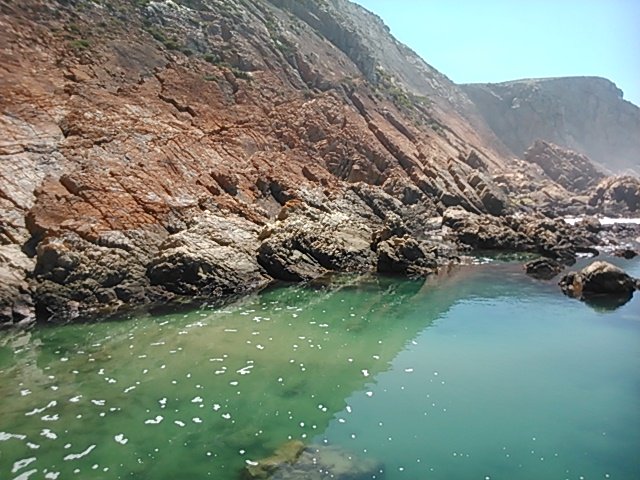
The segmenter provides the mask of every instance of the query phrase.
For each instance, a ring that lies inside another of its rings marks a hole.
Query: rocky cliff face
[[[605,169],[614,172],[640,174],[640,108],[623,99],[623,93],[610,80],[594,77],[558,78],[521,80],[495,84],[467,84],[460,87],[471,98],[495,134],[517,156],[521,156],[538,138],[587,155]]]
[[[452,206],[475,215],[503,215],[520,208],[505,195],[537,180],[526,165],[514,164],[461,90],[392,37],[378,18],[345,0],[322,1],[250,0],[99,1],[77,0],[0,1],[0,128],[0,279],[0,322],[30,321],[36,313],[41,320],[65,320],[103,314],[134,305],[194,296],[208,298],[244,293],[275,279],[302,280],[333,270],[427,274],[443,263],[456,261],[458,238],[441,230],[441,215]],[[537,249],[533,241],[516,243],[519,249]]]

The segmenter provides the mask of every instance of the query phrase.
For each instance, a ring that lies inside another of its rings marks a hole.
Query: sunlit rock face
[[[245,293],[277,279],[308,279],[329,270],[375,270],[427,274],[456,256],[444,240],[438,220],[448,207],[459,207],[479,215],[499,216],[561,205],[574,215],[587,205],[557,182],[518,160],[490,128],[466,93],[393,37],[380,19],[349,1],[217,0],[157,2],[29,0],[0,4],[3,32],[0,61],[7,66],[1,78],[0,247],[0,276],[11,280],[0,285],[0,324],[11,324],[38,319],[56,321],[102,316],[118,309],[187,297],[210,297]],[[394,235],[378,249],[372,237],[393,225],[402,225],[402,235]]]
[[[469,84],[460,86],[474,103],[495,134],[515,155],[521,156],[536,139],[546,140],[587,155],[604,168],[617,173],[630,172],[640,175],[640,108],[623,99],[623,92],[607,79],[595,77],[569,77],[567,78],[529,79],[493,84]]]

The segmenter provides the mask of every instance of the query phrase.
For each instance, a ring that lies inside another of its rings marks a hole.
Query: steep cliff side
[[[594,77],[567,77],[563,78],[532,79],[493,84],[471,84],[461,85],[461,89],[471,98],[497,136],[516,156],[521,157],[525,151],[537,139],[545,140],[586,155],[606,169],[618,173],[627,172],[640,175],[640,108],[623,99],[623,93],[610,80]]]
[[[526,165],[514,164],[461,90],[392,37],[378,18],[346,0],[176,0],[172,1],[0,0],[0,127],[0,279],[0,323],[41,320],[64,320],[104,314],[119,308],[185,297],[212,298],[246,292],[276,279],[293,281],[311,278],[329,270],[360,270],[425,275],[444,263],[456,261],[456,235],[445,236],[440,217],[450,207],[460,207],[474,215],[503,215],[517,208],[504,194],[537,183]],[[566,237],[574,240],[553,255],[565,256],[582,238],[553,223],[541,223],[529,239],[509,242],[504,233],[517,227],[502,225],[500,246],[549,252]]]

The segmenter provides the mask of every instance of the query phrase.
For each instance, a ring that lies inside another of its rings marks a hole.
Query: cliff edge
[[[491,84],[467,84],[459,86],[472,100],[497,137],[517,156],[521,157],[529,146],[537,139],[545,140],[586,155],[610,172],[640,174],[640,108],[623,99],[623,92],[607,79],[595,77],[564,77],[558,78],[520,80]]]

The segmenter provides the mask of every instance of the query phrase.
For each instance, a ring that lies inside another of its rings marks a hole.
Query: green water
[[[0,479],[236,479],[245,462],[263,458],[289,439],[302,439],[312,444],[328,444],[383,463],[379,479],[640,479],[640,307],[640,296],[615,311],[600,311],[562,296],[553,283],[538,282],[522,275],[519,264],[498,264],[462,269],[446,277],[425,282],[371,277],[339,277],[323,284],[272,289],[220,309],[203,308],[187,312],[147,315],[120,322],[42,328],[28,333],[0,332]],[[640,261],[623,263],[628,272],[640,277]]]

